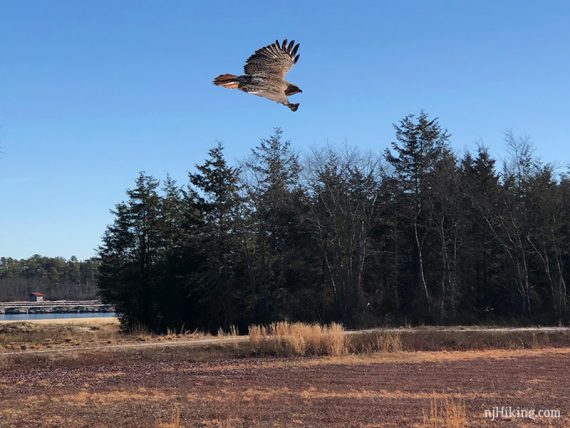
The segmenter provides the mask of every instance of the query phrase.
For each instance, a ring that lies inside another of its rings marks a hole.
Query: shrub
[[[295,355],[299,356],[310,355],[340,355],[346,353],[346,342],[343,328],[340,324],[334,323],[327,325],[281,322],[276,322],[267,326],[259,325],[250,325],[248,333],[253,352],[263,354],[267,353],[275,355],[286,356]]]

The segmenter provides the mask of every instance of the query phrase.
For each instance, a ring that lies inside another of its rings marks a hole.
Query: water
[[[32,320],[53,319],[85,318],[102,318],[115,317],[117,313],[111,312],[81,312],[77,313],[51,313],[29,314],[0,314],[0,321]]]

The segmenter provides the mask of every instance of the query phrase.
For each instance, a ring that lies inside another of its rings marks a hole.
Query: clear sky
[[[352,145],[381,153],[393,138],[392,124],[408,113],[418,113],[421,109],[438,118],[452,135],[452,145],[460,154],[483,141],[497,158],[504,156],[502,136],[506,129],[531,136],[542,159],[567,165],[570,158],[570,1],[331,1],[105,1],[0,1],[0,255],[21,258],[35,254],[85,258],[93,256],[107,224],[113,221],[109,211],[123,196],[141,170],[163,179],[167,172],[180,181],[218,140],[225,144],[229,160],[241,160],[258,141],[279,125],[299,152],[327,143]],[[211,79],[220,73],[240,74],[244,60],[255,50],[278,38],[295,39],[301,43],[299,62],[287,77],[304,91],[291,99],[302,104],[296,113],[268,100],[212,86]]]

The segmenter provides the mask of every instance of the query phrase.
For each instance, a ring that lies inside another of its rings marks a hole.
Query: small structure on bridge
[[[40,302],[44,301],[44,294],[40,292],[31,292],[29,295],[29,300],[33,302]]]

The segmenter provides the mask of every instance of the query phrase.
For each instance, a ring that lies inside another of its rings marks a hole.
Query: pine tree
[[[492,320],[500,304],[508,299],[501,281],[498,260],[504,258],[495,235],[494,213],[496,212],[499,200],[499,178],[495,170],[495,162],[485,147],[479,146],[475,159],[471,154],[467,154],[462,160],[458,170],[459,180],[459,188],[462,196],[461,209],[461,248],[459,254],[459,260],[463,307],[468,309],[463,311],[463,320],[470,321],[480,319],[487,319]]]
[[[140,173],[135,183],[135,187],[127,191],[128,200],[118,204],[113,212],[115,219],[113,224],[108,227],[103,238],[103,242],[99,249],[100,262],[98,287],[104,301],[115,305],[125,328],[132,328],[140,324],[156,330],[156,317],[157,267],[165,247],[160,231],[160,200],[157,190],[159,182],[152,177]]]
[[[243,294],[243,280],[242,233],[240,221],[243,205],[240,193],[239,170],[228,165],[223,155],[223,146],[219,144],[208,152],[209,156],[203,164],[196,166],[197,172],[189,174],[191,188],[197,198],[196,205],[204,222],[196,231],[201,252],[200,257],[204,262],[199,271],[192,275],[194,293],[204,313],[203,318],[203,327],[215,332],[220,327],[227,329],[232,324],[241,322],[240,299]]]
[[[283,140],[281,129],[276,128],[273,135],[266,139],[262,139],[256,148],[252,149],[250,158],[245,162],[246,188],[252,221],[251,233],[254,237],[248,251],[248,264],[252,310],[252,317],[260,322],[268,322],[285,316],[287,302],[290,298],[289,294],[301,289],[304,282],[296,268],[301,262],[299,258],[303,252],[300,247],[303,222],[304,194],[299,181],[300,166],[297,155],[291,151],[290,142]]]
[[[429,284],[426,275],[426,254],[425,247],[428,236],[433,230],[433,198],[432,185],[434,173],[438,164],[443,158],[447,150],[448,133],[440,127],[437,117],[431,120],[426,113],[421,112],[417,119],[412,114],[403,118],[398,125],[394,125],[396,133],[396,141],[392,143],[393,154],[389,149],[385,153],[385,158],[393,168],[394,189],[396,193],[394,201],[394,208],[399,213],[398,226],[404,228],[404,234],[407,244],[412,244],[415,248],[415,253],[410,267],[415,274],[410,280],[423,292],[425,313],[431,318],[433,286]],[[401,295],[409,295],[409,292]]]

